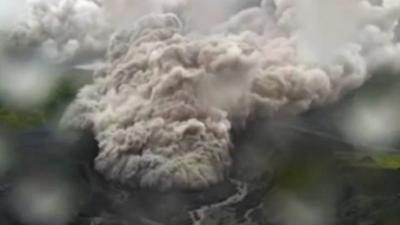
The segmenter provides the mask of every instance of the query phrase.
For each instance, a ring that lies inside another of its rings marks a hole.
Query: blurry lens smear
[[[352,106],[350,110],[344,114],[343,129],[346,136],[350,141],[356,144],[369,145],[371,144],[376,145],[382,145],[389,146],[394,144],[400,136],[400,105],[397,100],[392,97],[386,97],[385,99],[377,101],[360,100]]]
[[[57,77],[56,71],[52,70],[47,66],[41,63],[33,62],[12,62],[4,60],[0,63],[0,101],[8,107],[23,110],[35,110],[35,108],[43,105],[49,98],[57,83]]]
[[[40,58],[33,56],[30,58],[22,60],[12,59],[6,55],[5,55],[2,47],[4,44],[4,39],[12,28],[16,26],[17,23],[27,16],[28,11],[27,0],[15,0],[11,1],[7,0],[0,0],[0,102],[8,107],[24,110],[32,110],[45,102],[48,98],[56,82],[56,77],[53,70],[52,72],[44,63],[35,61],[35,58]]]
[[[321,199],[317,202],[308,200],[309,201],[297,197],[290,193],[279,192],[275,194],[274,199],[272,204],[274,209],[270,219],[277,224],[292,225],[330,225],[335,224],[334,215],[335,215],[334,204],[329,197],[325,199]]]
[[[69,184],[58,179],[47,179],[31,177],[20,180],[17,184],[10,197],[12,209],[18,216],[21,219],[28,224],[37,225],[58,225],[67,224],[74,215],[77,199]]]
[[[28,11],[27,2],[29,0],[0,0],[0,31],[3,30],[3,31],[8,29],[11,28],[26,15]]]

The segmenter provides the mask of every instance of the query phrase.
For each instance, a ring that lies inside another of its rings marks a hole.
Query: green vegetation
[[[336,158],[354,167],[361,167],[381,169],[396,170],[400,170],[400,153],[388,152],[359,152],[339,153],[339,152],[335,154]]]
[[[42,106],[30,111],[14,109],[9,107],[4,104],[0,102],[0,126],[10,128],[23,128],[41,125],[47,122],[56,115],[56,113],[70,101],[75,95],[77,91],[78,87],[68,80],[64,80],[60,81],[58,87],[53,91],[49,100],[44,104]]]

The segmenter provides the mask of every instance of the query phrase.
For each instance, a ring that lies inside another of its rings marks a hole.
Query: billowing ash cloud
[[[115,30],[120,28],[129,27],[139,18],[146,15],[172,12],[179,15],[183,19],[188,30],[202,30],[223,21],[241,8],[255,4],[261,0],[252,0],[246,3],[239,0],[223,0],[219,1],[207,0],[88,0],[18,0],[11,3],[7,1],[0,6],[0,16],[3,20],[0,24],[0,38],[10,53],[20,52],[27,53],[34,53],[35,57],[39,56],[52,63],[64,63],[81,64],[82,59],[90,61],[98,58],[104,55],[110,37]],[[205,20],[204,13],[208,15]]]
[[[15,27],[9,31],[6,43],[6,47],[12,52],[29,49],[33,50],[36,54],[51,62],[60,63],[68,62],[76,58],[86,54],[97,54],[105,51],[111,31],[110,25],[100,4],[95,0],[26,0],[25,5],[28,9],[27,16]]]
[[[315,0],[300,1],[290,0],[264,0],[260,6],[245,9],[223,22],[211,26],[206,30],[186,29],[191,23],[189,9],[183,7],[180,15],[185,15],[183,21],[173,14],[155,14],[142,17],[130,28],[116,33],[109,44],[106,68],[96,73],[94,83],[83,88],[64,116],[63,124],[77,128],[90,129],[94,132],[99,143],[100,151],[94,166],[109,179],[134,186],[164,189],[174,188],[193,189],[206,187],[223,180],[231,163],[230,154],[234,153],[229,134],[230,130],[244,126],[249,118],[270,117],[282,114],[295,115],[304,111],[336,100],[348,91],[358,87],[369,77],[369,71],[379,66],[373,59],[388,48],[397,49],[393,41],[400,8],[394,4],[373,5],[366,1],[331,0],[322,2]],[[308,11],[310,6],[316,7],[314,11]]]

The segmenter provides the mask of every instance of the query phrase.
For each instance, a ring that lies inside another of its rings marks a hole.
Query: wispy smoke
[[[105,18],[103,10],[97,2],[93,0],[32,0],[26,2],[28,10],[25,20],[9,31],[6,46],[13,52],[20,50],[30,49],[46,60],[55,63],[61,63],[68,62],[80,56],[87,54],[94,54],[103,52],[107,44],[111,28]]]
[[[400,6],[389,2],[379,5],[373,5],[367,1],[323,1],[265,0],[258,6],[245,9],[227,19],[223,17],[205,20],[206,26],[196,22],[196,1],[188,1],[179,9],[178,17],[174,14],[154,14],[157,10],[149,9],[153,14],[142,17],[126,29],[116,33],[109,44],[106,68],[97,72],[94,83],[83,88],[65,115],[63,123],[73,127],[94,130],[101,149],[94,166],[108,178],[130,185],[166,189],[174,187],[181,188],[201,188],[223,180],[230,165],[231,142],[229,133],[231,129],[244,126],[249,118],[270,117],[281,114],[295,115],[309,109],[333,102],[350,90],[359,87],[370,75],[370,71],[380,66],[373,59],[389,49],[398,49],[394,40]]]
[[[0,3],[0,31],[8,29],[11,29],[16,23],[21,21],[26,14],[27,12],[27,8],[28,8],[25,0],[7,1],[9,0],[1,0]]]

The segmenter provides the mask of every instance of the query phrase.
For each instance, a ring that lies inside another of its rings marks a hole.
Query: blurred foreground
[[[0,219],[4,225],[44,225],[48,224],[101,225],[129,224],[160,225],[200,224],[205,225],[265,224],[278,225],[318,225],[322,224],[353,225],[396,225],[400,223],[400,161],[397,120],[400,115],[396,110],[397,80],[375,80],[340,102],[320,110],[315,110],[295,118],[276,118],[266,121],[251,122],[247,129],[233,132],[235,143],[234,163],[229,180],[203,191],[178,191],[161,193],[156,191],[142,190],[127,191],[122,187],[108,184],[101,176],[94,172],[92,163],[98,149],[92,135],[85,133],[63,132],[58,129],[49,117],[38,123],[16,124],[3,121],[1,134],[0,161],[1,184],[0,189]],[[363,121],[359,113],[354,117],[352,113],[360,105],[368,105],[377,111],[394,107],[391,122],[379,125],[379,115],[373,120],[373,114],[365,119],[372,119],[377,127],[371,127],[371,121]],[[379,126],[383,126],[382,131],[391,130],[390,136],[379,133]],[[382,102],[390,102],[381,108]],[[357,125],[357,119],[363,122]],[[351,121],[351,130],[347,128]]]

